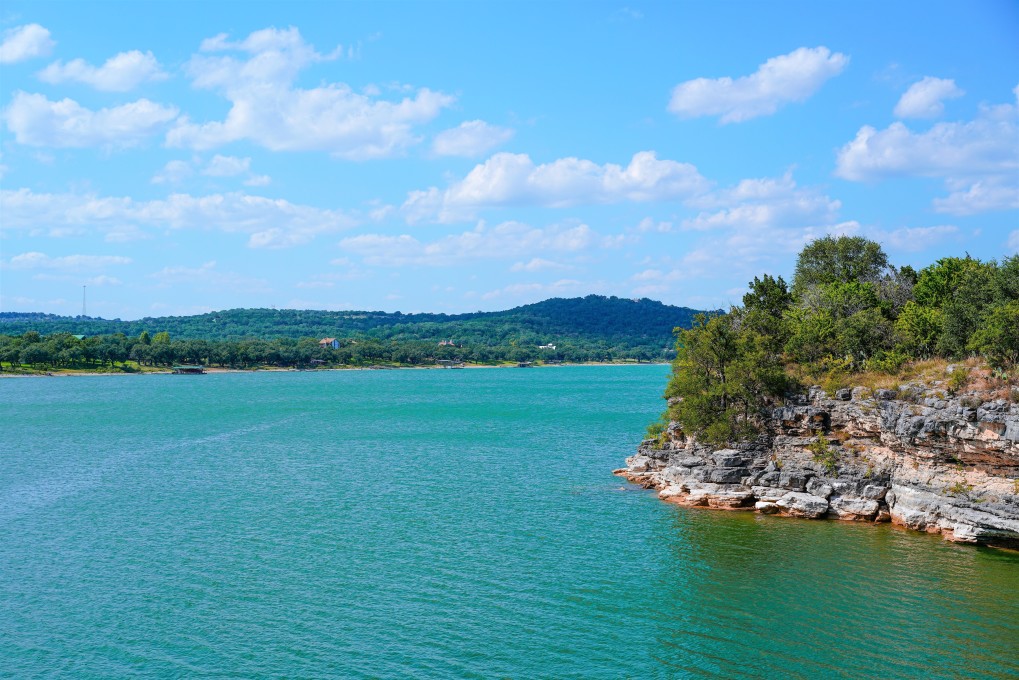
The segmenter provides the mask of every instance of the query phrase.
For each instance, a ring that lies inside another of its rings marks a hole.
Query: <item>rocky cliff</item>
[[[828,395],[817,386],[773,409],[763,433],[757,440],[724,450],[702,445],[684,434],[679,425],[673,422],[659,440],[646,440],[617,474],[645,487],[658,489],[660,498],[685,505],[760,512],[800,517],[882,522],[887,521],[920,531],[939,532],[951,540],[1019,548],[1019,403],[974,392],[949,398],[937,383],[932,386],[912,385],[894,391],[857,388]]]

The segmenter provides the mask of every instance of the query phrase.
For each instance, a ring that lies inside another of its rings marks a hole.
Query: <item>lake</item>
[[[659,411],[668,367],[644,365],[529,369],[284,372],[0,380],[0,675],[15,677],[162,677],[709,678],[756,677],[1002,678],[1019,676],[1019,553],[964,546],[890,527],[678,508],[613,476]]]

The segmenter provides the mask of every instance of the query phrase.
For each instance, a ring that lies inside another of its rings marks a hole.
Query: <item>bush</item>
[[[813,460],[821,464],[826,473],[833,475],[837,474],[839,460],[837,452],[831,448],[829,440],[818,430],[815,440],[806,447],[813,453]]]
[[[955,367],[949,374],[947,384],[948,393],[953,396],[964,389],[967,385],[969,381],[969,369],[965,367]]]
[[[909,361],[909,356],[902,352],[895,350],[878,352],[865,363],[865,369],[893,375],[899,373],[906,362]]]

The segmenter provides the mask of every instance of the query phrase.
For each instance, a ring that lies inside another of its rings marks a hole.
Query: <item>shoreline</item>
[[[948,396],[937,380],[932,384],[913,384],[896,392],[858,387],[830,396],[816,386],[771,411],[758,438],[728,447],[706,445],[685,434],[678,422],[671,422],[660,438],[645,439],[623,467],[612,473],[642,488],[656,490],[659,500],[684,506],[792,517],[891,524],[926,533],[939,534],[951,542],[1019,550],[1019,405],[987,389]]]
[[[361,367],[357,366],[305,369],[273,367],[245,369],[206,367],[203,375],[253,373],[312,373],[342,371],[379,371],[402,370],[461,370],[447,368],[440,366],[381,366]],[[0,372],[0,379],[40,378],[95,377],[170,375],[174,375],[171,370],[161,370],[121,372],[101,371],[73,371],[46,373],[20,373]],[[544,365],[533,365],[526,368],[556,368],[590,366],[608,367],[613,366],[669,366],[668,362],[585,362],[579,363]],[[515,364],[489,365],[464,365],[464,369],[498,369],[521,368]]]

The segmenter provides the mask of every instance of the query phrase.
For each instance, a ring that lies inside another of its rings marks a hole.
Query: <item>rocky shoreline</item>
[[[644,487],[657,489],[661,499],[685,505],[730,510],[744,510],[796,517],[894,523],[915,530],[938,533],[955,542],[1019,548],[1019,404],[988,394],[970,393],[949,397],[937,382],[933,386],[911,385],[895,390],[844,389],[829,397],[819,386],[774,408],[759,439],[723,450],[701,444],[684,434],[679,424],[672,422],[660,439],[646,439],[616,474]]]

